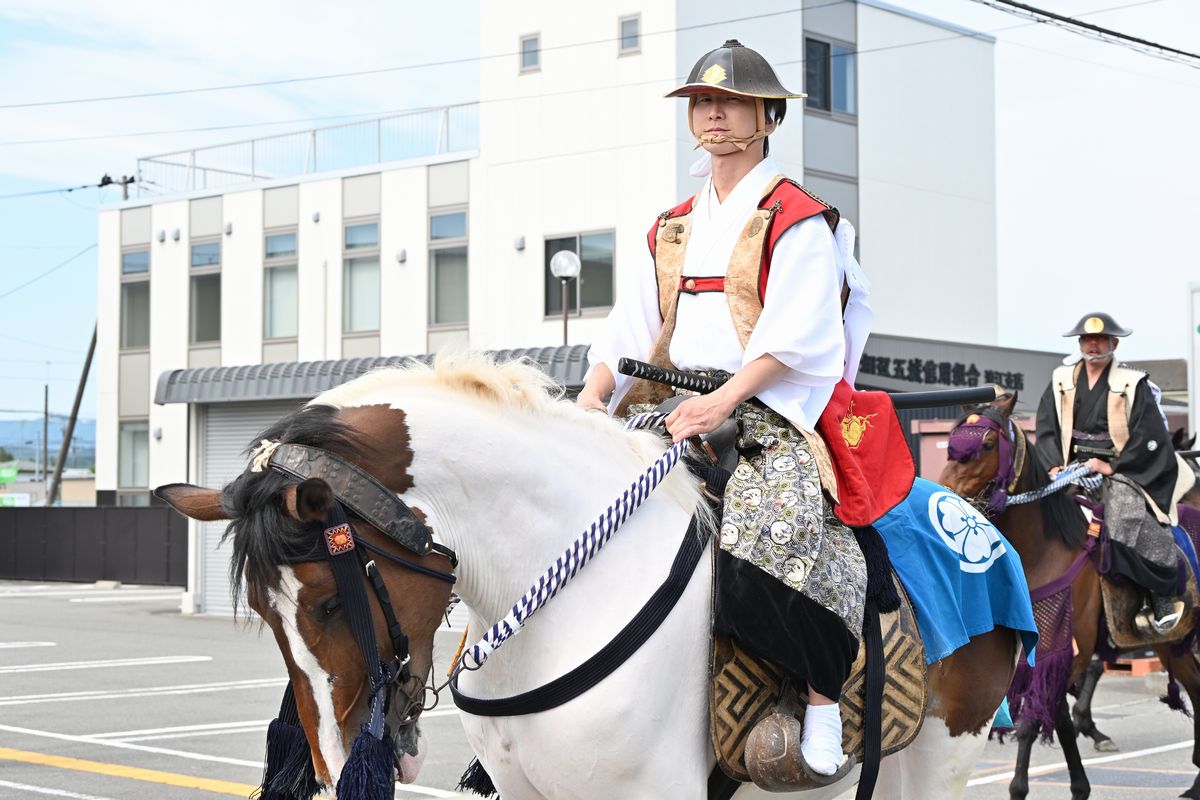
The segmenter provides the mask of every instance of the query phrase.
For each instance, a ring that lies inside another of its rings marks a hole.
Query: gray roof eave
[[[165,371],[159,376],[154,402],[161,405],[175,403],[204,404],[274,400],[308,400],[329,389],[379,368],[401,366],[414,362],[431,363],[432,355],[400,356],[182,369]],[[588,367],[588,345],[566,346],[501,350],[490,352],[499,362],[527,358],[568,390],[577,390],[582,387]]]

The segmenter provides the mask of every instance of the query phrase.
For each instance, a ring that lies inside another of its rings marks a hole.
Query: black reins
[[[414,722],[422,709],[424,692],[418,701],[405,687],[411,680],[409,641],[392,604],[391,597],[374,557],[381,557],[406,569],[453,585],[457,577],[451,572],[434,569],[394,554],[357,536],[351,519],[356,518],[368,524],[395,543],[419,556],[438,554],[447,558],[453,569],[459,562],[453,549],[433,541],[429,528],[398,496],[369,473],[337,455],[323,449],[284,442],[274,446],[263,464],[297,483],[311,479],[322,479],[332,490],[336,501],[328,508],[320,542],[311,551],[288,559],[288,564],[326,560],[330,566],[344,609],[345,619],[367,670],[370,683],[370,716],[362,731],[379,741],[388,733],[385,719],[398,689],[408,701],[401,715],[401,726]],[[380,655],[363,574],[383,614],[392,648],[393,658],[385,662]]]

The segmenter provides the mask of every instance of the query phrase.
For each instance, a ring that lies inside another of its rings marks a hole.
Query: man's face
[[[1100,334],[1088,334],[1079,337],[1079,343],[1080,351],[1090,360],[1099,360],[1105,356],[1111,356],[1118,344],[1118,338]]]
[[[757,129],[757,113],[755,99],[717,92],[697,94],[692,111],[692,128],[696,135],[727,135],[737,138],[747,138],[754,135]],[[733,143],[725,142],[718,144],[704,144],[704,148],[713,155],[724,155],[739,151]],[[772,130],[773,124],[767,122],[767,133]]]

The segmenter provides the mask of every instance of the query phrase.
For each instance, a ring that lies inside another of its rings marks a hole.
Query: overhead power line
[[[1039,23],[1050,24],[1076,34],[1102,42],[1123,46],[1135,51],[1195,68],[1200,68],[1200,54],[1179,49],[1086,22],[1076,17],[1069,17],[1012,0],[972,0],[977,3],[1020,17],[1033,20]]]
[[[4,104],[0,104],[0,109],[15,109],[152,98],[264,87],[355,77],[360,77],[427,68],[459,65],[501,58],[520,57],[520,51],[508,52],[353,71],[249,82],[128,94]],[[840,4],[850,0],[832,0],[822,4],[738,17],[642,33],[642,38],[681,32],[751,20],[788,15]],[[546,52],[619,42],[621,36],[615,36],[585,41],[540,47],[540,52]]]
[[[407,114],[433,110],[432,106],[407,108],[300,118],[184,128],[136,131],[45,139],[0,141],[0,147],[65,143],[188,133],[199,133],[263,127],[285,124],[297,124]],[[973,38],[1033,26],[1041,22],[1030,22],[978,32],[965,31],[935,38],[849,51],[845,55],[864,55],[944,42],[961,38]],[[678,80],[679,76],[572,89],[538,94],[538,98],[543,98],[641,86]],[[1164,0],[1140,0],[1124,5],[1106,8],[1080,15],[1084,16],[1157,3]],[[529,99],[527,96],[488,98],[456,105],[479,105]],[[775,62],[776,67],[804,63],[804,58]],[[837,0],[823,5],[809,6],[803,10],[809,11],[847,1]],[[583,46],[594,42],[560,45],[556,49]],[[740,21],[754,17],[743,17],[733,21]],[[656,33],[675,32],[679,28]]]
[[[39,274],[27,281],[1,294],[0,295],[0,300],[4,299],[36,282],[69,264],[97,246],[95,242],[62,262]]]

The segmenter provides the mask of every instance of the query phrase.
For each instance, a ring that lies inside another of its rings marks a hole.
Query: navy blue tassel
[[[484,797],[498,797],[498,793],[489,775],[478,759],[474,759],[462,776],[456,788],[461,791],[468,791]]]
[[[274,719],[268,727],[264,774],[261,786],[250,796],[255,800],[308,800],[320,791],[321,786],[316,779],[309,745],[301,726]]]
[[[338,780],[336,789],[338,800],[392,800],[395,794],[394,771],[394,755],[389,736],[385,735],[378,740],[364,727],[352,745],[351,752]]]
[[[896,611],[900,606],[900,598],[895,586],[892,575],[892,566],[885,542],[873,526],[870,525],[853,529],[866,563],[867,571],[867,600],[875,602],[880,614]]]

